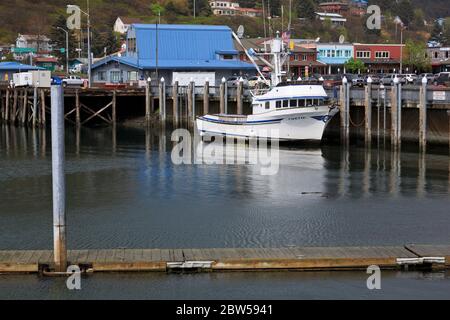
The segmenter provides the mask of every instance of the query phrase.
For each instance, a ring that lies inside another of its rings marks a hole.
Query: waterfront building
[[[427,50],[427,55],[431,61],[432,68],[434,73],[445,72],[446,72],[450,71],[450,47],[444,47],[439,46],[435,47],[429,47]]]
[[[366,44],[354,43],[354,59],[362,61],[365,65],[369,73],[398,73],[400,69],[402,46],[405,47],[405,45],[395,44]],[[406,72],[406,68],[404,71]]]
[[[126,51],[122,56],[110,56],[95,63],[92,68],[93,74],[93,82],[100,83],[133,83],[150,78],[154,80],[164,77],[167,83],[171,83],[175,80],[174,73],[191,74],[194,79],[200,73],[207,74],[211,83],[220,83],[222,77],[228,78],[233,75],[252,75],[256,73],[255,67],[251,64],[239,60],[239,52],[235,48],[232,37],[232,30],[226,26],[188,25],[170,25],[134,24],[128,29]]]
[[[17,62],[0,62],[0,82],[8,82],[12,80],[13,78],[13,74],[16,73],[32,71],[37,70],[43,70],[43,68],[38,67],[24,64]]]
[[[345,64],[353,57],[354,53],[354,49],[353,44],[347,43],[317,43],[315,45],[318,55],[317,60],[327,65],[327,74],[346,73]]]
[[[290,59],[288,65],[292,78],[297,79],[295,78],[310,76],[314,74],[319,74],[324,75],[327,71],[327,65],[324,63],[317,60],[317,49],[306,48],[302,46],[294,45],[293,50],[291,50],[291,54]]]

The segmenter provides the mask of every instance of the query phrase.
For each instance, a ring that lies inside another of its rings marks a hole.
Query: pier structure
[[[143,87],[126,87],[114,86],[88,89],[64,88],[65,110],[65,121],[77,127],[99,124],[114,126],[120,121],[132,117],[142,117],[149,126],[158,123],[171,123],[175,126],[185,123],[192,125],[196,117],[210,113],[237,114],[250,114],[252,97],[249,89],[245,88],[242,81],[232,87],[228,86],[224,78],[219,86],[211,86],[208,81],[198,87],[193,80],[186,86],[180,86],[178,82],[168,83],[163,79],[159,81],[148,79]],[[389,139],[393,148],[401,148],[401,142],[407,139],[418,141],[423,150],[429,142],[444,144],[449,140],[448,112],[450,108],[450,88],[433,86],[423,83],[418,86],[395,84],[391,87],[369,83],[363,88],[351,86],[348,82],[342,85],[339,91],[334,94],[330,91],[328,96],[333,96],[340,111],[339,120],[328,127],[339,127],[340,137],[343,144],[348,144],[352,136],[358,135],[366,141],[366,145],[371,146],[373,139],[378,141]],[[14,88],[0,87],[0,120],[11,125],[30,127],[45,126],[50,112],[50,93],[49,89],[33,88]]]
[[[226,248],[216,249],[212,248],[198,249],[120,249],[98,250],[69,250],[67,260],[69,265],[78,265],[81,270],[89,272],[166,272],[189,271],[205,272],[238,271],[278,271],[282,270],[311,271],[365,270],[370,266],[376,265],[382,269],[402,270],[423,269],[448,269],[450,265],[450,245],[406,245],[405,246],[359,247],[294,247],[272,248]],[[51,273],[55,267],[53,254],[52,250],[26,250],[24,251],[0,251],[0,273]]]

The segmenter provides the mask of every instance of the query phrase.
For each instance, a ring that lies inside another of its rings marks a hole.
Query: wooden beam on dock
[[[173,107],[173,125],[176,127],[179,123],[179,118],[180,114],[179,107],[179,101],[178,97],[179,89],[179,82],[177,81],[175,81],[173,87],[172,95]]]
[[[206,81],[204,85],[203,100],[203,115],[205,115],[209,114],[209,102],[210,96],[209,98],[210,92],[210,88],[209,81]]]

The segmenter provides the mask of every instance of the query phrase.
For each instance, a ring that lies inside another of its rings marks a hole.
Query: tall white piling
[[[64,131],[64,101],[63,90],[61,86],[51,86],[51,125],[52,147],[52,171],[53,193],[53,220],[54,242],[54,260],[56,272],[65,272],[67,265],[66,229],[65,214],[65,154]]]
[[[428,80],[426,76],[424,76],[422,80],[422,85],[420,89],[420,93],[419,98],[420,101],[419,106],[419,142],[421,151],[425,152],[426,151],[427,139],[427,88]]]

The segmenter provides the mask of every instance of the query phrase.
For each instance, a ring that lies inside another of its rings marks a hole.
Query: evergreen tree
[[[304,18],[313,19],[315,16],[315,2],[312,0],[300,0],[302,1],[297,1],[297,9],[296,7],[297,13],[299,18]]]
[[[67,29],[66,21],[66,17],[61,15],[56,20],[52,27],[49,37],[52,45],[55,50],[53,53],[60,61],[65,61],[66,57],[66,53],[58,50],[62,48],[66,49],[66,33],[59,29],[58,27],[63,29],[69,31],[69,58],[75,56],[76,52],[75,50],[77,42],[73,31]]]
[[[442,43],[443,37],[443,28],[441,24],[437,21],[435,21],[431,35],[430,41],[435,41],[437,42]]]

